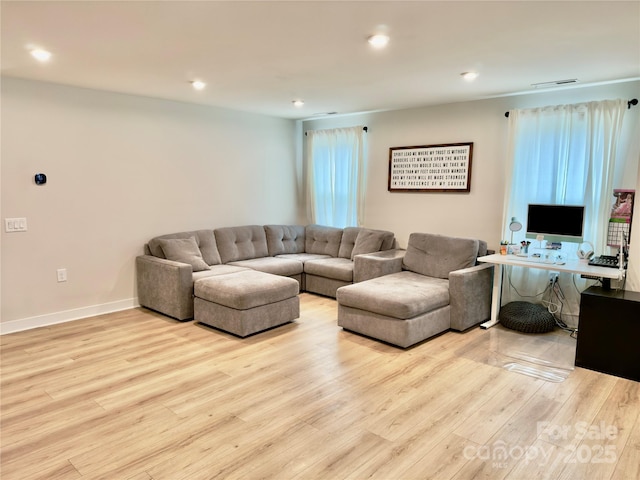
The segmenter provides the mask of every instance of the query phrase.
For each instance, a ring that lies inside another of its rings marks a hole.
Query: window
[[[507,181],[504,216],[505,220],[514,216],[525,220],[529,203],[546,204],[585,205],[584,238],[590,241],[601,251],[606,247],[606,233],[616,172],[616,151],[627,103],[624,99],[512,111],[509,116],[509,141]],[[507,235],[506,222],[503,229]]]
[[[311,220],[315,223],[343,228],[349,226],[359,226],[362,222],[364,203],[364,185],[365,167],[364,162],[365,136],[363,126],[355,127],[313,131],[307,132],[307,180],[306,184]]]
[[[585,209],[583,238],[593,244],[597,254],[605,253],[607,229],[615,178],[621,178],[622,162],[616,162],[618,143],[622,128],[622,120],[628,104],[623,100],[614,100],[522,110],[509,111],[509,135],[503,224],[503,238],[509,238],[508,221],[512,216],[526,221],[528,204],[584,205]],[[503,291],[503,304],[522,298],[535,303],[541,301],[559,319],[571,326],[576,326],[579,301],[578,291],[571,283],[584,289],[585,281],[574,278],[565,284],[562,298],[545,293],[548,282],[548,272],[536,269],[514,269],[509,274],[509,284],[514,288]],[[563,249],[569,258],[575,258],[578,244],[563,244]]]

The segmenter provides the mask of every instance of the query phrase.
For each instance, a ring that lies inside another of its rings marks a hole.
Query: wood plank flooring
[[[577,368],[561,383],[552,383],[508,371],[493,361],[489,330],[474,329],[463,334],[450,332],[405,351],[340,329],[337,325],[336,301],[309,294],[300,295],[302,317],[292,324],[243,339],[191,322],[181,323],[145,309],[137,309],[1,336],[1,480],[48,479],[194,480],[219,478],[238,479],[577,479],[622,480],[640,478],[640,383]]]

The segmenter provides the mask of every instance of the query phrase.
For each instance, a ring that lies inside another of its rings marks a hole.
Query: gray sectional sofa
[[[338,288],[352,284],[354,280],[371,278],[380,273],[375,254],[382,254],[394,248],[396,242],[392,232],[352,227],[342,229],[317,225],[250,225],[170,234],[152,238],[145,247],[145,254],[136,257],[138,299],[141,305],[180,320],[187,320],[194,317],[194,285],[200,280],[220,276],[229,276],[229,282],[242,280],[237,274],[247,271],[255,271],[296,279],[300,290],[335,297]]]
[[[487,243],[478,240],[422,233],[411,233],[406,251],[397,248],[393,232],[351,227],[343,229],[316,225],[252,225],[177,233],[153,238],[145,247],[145,254],[136,258],[139,304],[180,320],[196,320],[242,337],[292,321],[299,316],[299,290],[338,298],[338,326],[405,348],[450,329],[463,331],[489,318],[493,268],[491,264],[477,265],[477,257],[487,254]]]

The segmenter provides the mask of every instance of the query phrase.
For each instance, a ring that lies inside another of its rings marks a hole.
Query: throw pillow
[[[188,237],[190,238],[176,239],[160,239],[159,243],[162,249],[166,259],[183,263],[191,264],[193,268],[193,272],[208,270],[209,266],[203,259],[201,252],[194,237]]]
[[[361,230],[358,234],[351,255],[351,261],[356,256],[354,255],[378,252],[382,245],[384,238],[384,232],[379,232],[368,230]]]

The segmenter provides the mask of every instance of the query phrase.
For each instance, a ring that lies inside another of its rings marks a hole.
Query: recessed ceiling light
[[[376,34],[369,37],[368,38],[368,43],[375,48],[383,48],[389,43],[390,39],[389,35],[383,34]]]
[[[30,51],[31,55],[39,61],[44,62],[48,61],[51,57],[52,56],[51,52],[48,51],[43,49],[37,48],[35,48]]]
[[[195,90],[202,90],[206,87],[206,83],[200,80],[195,80],[191,82],[192,85]]]
[[[293,100],[292,102],[294,106],[299,108],[305,105],[303,100]]]
[[[467,81],[472,81],[476,79],[479,75],[479,73],[471,71],[472,72],[467,72],[461,73],[462,78]]]

